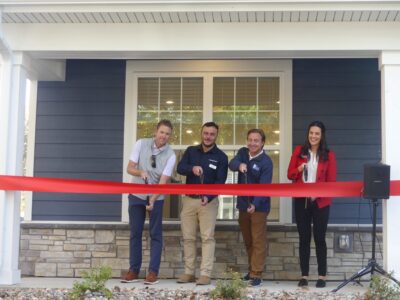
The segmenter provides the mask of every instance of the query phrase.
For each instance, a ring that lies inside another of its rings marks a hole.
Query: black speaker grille
[[[388,199],[390,195],[390,166],[380,163],[376,163],[372,164],[364,164],[364,191],[363,196],[367,199]]]

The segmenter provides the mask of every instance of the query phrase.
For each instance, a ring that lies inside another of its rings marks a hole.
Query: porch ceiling
[[[0,1],[2,5],[2,23],[127,23],[215,23],[298,22],[400,22],[400,1],[349,1],[345,0],[337,1],[301,1],[297,0],[289,1],[285,0],[279,1],[226,1],[195,0],[189,1],[175,1],[171,0],[151,1],[96,1],[92,0],[80,1],[67,1],[55,0],[51,1],[31,0],[15,0],[11,1]]]

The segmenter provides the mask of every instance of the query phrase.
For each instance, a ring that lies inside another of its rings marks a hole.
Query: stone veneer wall
[[[80,270],[86,270],[102,264],[111,266],[113,270],[113,276],[118,277],[129,268],[129,229],[127,224],[60,224],[22,223],[21,227],[20,266],[23,276],[68,277],[80,277]],[[340,227],[328,227],[327,239],[328,251],[328,275],[330,280],[342,280],[347,278],[367,264],[368,260],[371,256],[371,240],[370,227]],[[296,226],[269,225],[267,234],[269,245],[264,279],[277,280],[295,280],[299,278],[298,237]],[[247,269],[247,257],[240,231],[236,224],[230,225],[217,225],[216,234],[216,246],[214,270],[214,277],[221,277],[229,268],[245,273]],[[183,272],[183,258],[182,237],[179,224],[164,224],[164,247],[159,277],[164,278],[175,278]],[[348,234],[353,237],[352,252],[336,252],[334,245],[338,235],[344,233]],[[144,255],[141,276],[145,277],[145,271],[148,267],[150,239],[146,230],[143,237]],[[317,272],[317,268],[314,245],[312,241],[312,255],[310,263],[310,273],[312,279]],[[377,255],[378,261],[382,264],[381,245],[381,232],[378,233]],[[198,253],[202,252],[198,241]]]

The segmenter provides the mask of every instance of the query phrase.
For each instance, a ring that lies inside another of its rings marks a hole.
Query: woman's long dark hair
[[[309,132],[311,127],[319,127],[321,130],[321,138],[319,146],[317,151],[318,157],[324,161],[327,161],[328,159],[329,150],[327,145],[325,133],[325,125],[320,121],[314,121],[309,124],[309,125],[307,130],[305,142],[302,147],[300,155],[301,157],[307,156],[309,159],[309,151],[311,148],[311,146],[309,142]]]

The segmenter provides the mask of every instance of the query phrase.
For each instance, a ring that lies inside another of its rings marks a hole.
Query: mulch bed
[[[167,289],[145,288],[122,288],[115,286],[113,290],[113,299],[140,300],[195,300],[202,300],[211,299],[209,295],[209,291],[195,291],[186,289]],[[366,300],[366,295],[357,293],[355,294],[344,294],[328,292],[312,292],[307,288],[303,288],[288,292],[284,291],[273,292],[269,292],[267,288],[259,288],[247,289],[244,299],[249,300],[259,300],[263,299],[270,300],[274,299],[281,300],[337,300],[341,299],[348,300]],[[0,288],[0,300],[50,300],[67,300],[69,295],[70,289],[25,288],[16,288],[8,287],[6,288]],[[106,300],[104,296],[98,293],[91,293],[88,290],[82,300]]]

